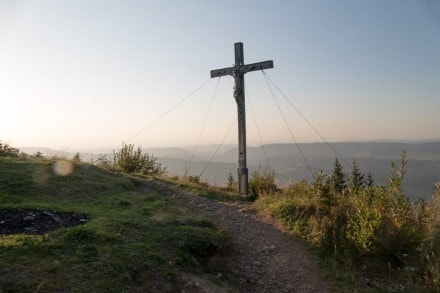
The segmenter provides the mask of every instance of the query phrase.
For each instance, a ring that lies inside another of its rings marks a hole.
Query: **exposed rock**
[[[26,216],[23,218],[23,221],[27,222],[32,221],[35,219],[33,216],[28,216],[30,215]]]

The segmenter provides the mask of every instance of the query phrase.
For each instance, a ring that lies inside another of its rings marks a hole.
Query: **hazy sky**
[[[210,78],[210,70],[232,66],[234,62],[233,43],[243,41],[246,64],[273,59],[275,68],[265,71],[268,75],[317,129],[330,141],[382,139],[440,139],[440,1],[374,1],[235,1],[150,1],[66,0],[14,1],[0,0],[0,140],[16,146],[41,146],[69,150],[118,146],[165,113],[202,84],[210,80],[202,89],[163,118],[128,142],[146,147],[196,144],[218,80]],[[261,74],[252,71],[246,75],[246,83],[264,143],[293,142]],[[222,77],[199,143],[204,144],[220,143],[236,116],[236,106],[232,94],[232,77]],[[275,90],[276,96],[298,141],[304,142],[321,140]],[[248,145],[260,145],[248,103],[247,107]],[[236,143],[235,127],[225,143]]]

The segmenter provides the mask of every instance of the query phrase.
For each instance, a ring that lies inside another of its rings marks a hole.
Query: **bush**
[[[249,189],[250,193],[256,196],[266,193],[272,193],[277,191],[278,189],[275,183],[275,175],[276,177],[275,171],[267,168],[262,169],[261,166],[258,171],[253,172],[251,179],[249,181]]]
[[[199,184],[200,182],[200,177],[198,176],[192,175],[190,175],[185,178],[189,181],[187,182]]]
[[[78,163],[82,162],[81,156],[79,152],[78,152],[73,156],[72,161]]]
[[[113,151],[113,161],[109,161],[105,156],[99,157],[97,164],[101,167],[126,173],[141,173],[145,175],[162,176],[166,171],[166,169],[162,167],[160,163],[157,162],[157,158],[147,153],[143,153],[143,152],[139,146],[135,151],[133,144],[126,144],[124,142],[120,150]]]
[[[19,153],[20,153],[19,149],[8,146],[10,145],[6,143],[2,143],[0,140],[0,157],[18,157]]]
[[[233,173],[229,173],[227,180],[226,189],[227,191],[236,192],[237,192],[237,184],[239,184],[235,180],[232,174]]]
[[[38,151],[36,153],[31,156],[33,158],[39,160],[44,160],[45,158],[42,152]]]
[[[402,188],[407,160],[404,150],[401,156],[400,164],[391,163],[391,175],[382,186],[375,186],[372,179],[364,180],[363,176],[356,168],[348,184],[343,184],[340,167],[330,176],[322,173],[315,175],[315,182],[309,183],[304,181],[290,185],[281,191],[259,198],[258,203],[278,218],[293,232],[327,255],[332,255],[345,263],[355,263],[365,261],[370,264],[373,258],[378,265],[375,269],[389,266],[395,268],[400,272],[408,267],[414,270],[415,280],[420,280],[426,286],[432,288],[440,288],[440,184],[436,185],[436,192],[432,200],[428,202],[423,201],[411,202],[405,195]],[[258,193],[270,190],[274,173],[263,172],[261,170],[252,177],[252,189]]]

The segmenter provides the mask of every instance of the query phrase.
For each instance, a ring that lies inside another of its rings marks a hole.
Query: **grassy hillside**
[[[63,170],[59,170],[60,164],[53,161],[19,157],[0,157],[0,216],[2,209],[34,209],[55,212],[73,212],[85,214],[89,220],[83,224],[73,227],[64,227],[43,235],[22,234],[14,235],[0,235],[0,292],[150,292],[159,292],[179,290],[178,270],[196,270],[200,263],[228,243],[228,237],[225,232],[217,229],[213,224],[170,203],[165,195],[143,180],[104,170],[88,164],[77,163],[65,166]],[[0,221],[1,225],[7,225],[6,221]]]

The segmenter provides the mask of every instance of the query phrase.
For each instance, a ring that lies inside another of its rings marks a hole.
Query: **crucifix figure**
[[[248,174],[246,154],[246,127],[245,104],[245,98],[244,75],[248,72],[253,71],[273,68],[273,60],[244,65],[243,43],[239,42],[234,44],[235,48],[235,66],[216,70],[211,70],[211,78],[230,75],[234,78],[234,88],[233,95],[237,103],[238,117],[238,134],[239,156],[238,161],[239,165],[238,172],[238,190],[241,195],[248,195]]]

